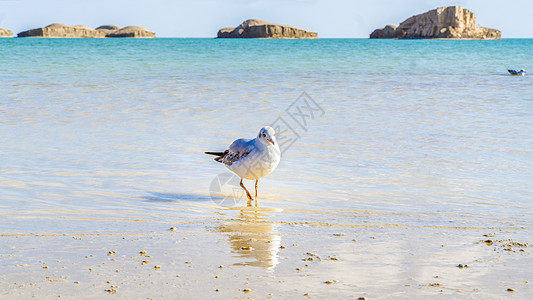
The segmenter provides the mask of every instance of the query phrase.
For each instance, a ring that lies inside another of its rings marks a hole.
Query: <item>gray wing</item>
[[[229,147],[229,149],[224,152],[220,157],[214,159],[223,163],[228,166],[241,159],[245,157],[250,153],[253,148],[254,142],[255,139],[236,139]]]

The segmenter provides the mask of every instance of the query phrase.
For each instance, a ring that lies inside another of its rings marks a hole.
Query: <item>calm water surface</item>
[[[507,68],[533,70],[533,40],[524,39],[492,41],[414,41],[350,39],[278,40],[160,39],[148,40],[102,39],[0,39],[0,193],[1,229],[6,233],[57,231],[58,218],[118,217],[144,220],[175,219],[194,222],[211,218],[222,209],[210,196],[211,181],[227,170],[202,153],[207,150],[223,150],[237,137],[254,137],[261,126],[273,123],[279,117],[290,120],[286,110],[305,91],[325,112],[308,120],[305,128],[294,127],[300,138],[286,150],[278,170],[260,181],[260,206],[285,210],[275,218],[282,221],[421,226],[495,227],[502,226],[531,226],[533,219],[533,76],[510,77]],[[86,231],[83,223],[75,223],[73,230]]]

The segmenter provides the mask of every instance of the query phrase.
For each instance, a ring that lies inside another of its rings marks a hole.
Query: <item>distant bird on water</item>
[[[261,128],[256,138],[252,139],[245,139],[241,138],[236,140],[230,145],[228,149],[223,152],[205,152],[205,154],[216,155],[215,161],[222,163],[230,170],[240,177],[240,186],[245,190],[248,200],[247,205],[251,206],[252,197],[250,193],[243,184],[243,179],[255,180],[255,205],[257,208],[257,198],[258,180],[270,174],[279,164],[281,157],[281,152],[275,136],[275,132],[273,128],[269,126]]]
[[[518,71],[510,69],[508,69],[508,71],[511,75],[516,76],[524,76],[526,73],[525,69],[522,69]]]

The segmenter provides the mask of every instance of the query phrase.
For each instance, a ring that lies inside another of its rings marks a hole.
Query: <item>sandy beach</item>
[[[100,218],[65,217],[1,214],[12,222],[33,222],[37,219],[56,224],[63,228],[44,233],[35,228],[35,233],[0,235],[2,250],[1,254],[0,297],[4,299],[55,298],[93,299],[107,296],[119,299],[277,299],[298,298],[325,299],[456,298],[498,299],[513,297],[524,299],[533,292],[532,275],[528,266],[533,264],[533,245],[524,243],[523,236],[531,236],[533,228],[511,223],[495,228],[477,228],[473,226],[414,226],[399,223],[381,224],[356,224],[352,222],[290,222],[281,220],[322,213],[319,211],[307,211],[235,207],[230,209],[211,207],[198,221],[174,222],[168,219],[157,220],[104,216]],[[364,211],[340,211],[330,219],[347,214],[358,220],[380,212]]]

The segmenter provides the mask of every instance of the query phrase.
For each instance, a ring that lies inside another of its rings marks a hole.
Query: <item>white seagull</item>
[[[257,196],[258,180],[270,174],[279,164],[281,157],[281,152],[275,137],[275,132],[273,128],[269,126],[261,128],[256,138],[252,139],[245,139],[241,138],[236,140],[230,145],[228,149],[223,152],[205,152],[205,154],[216,155],[215,160],[224,164],[230,170],[241,178],[240,185],[245,191],[248,198],[247,206],[250,206],[253,199],[250,193],[243,184],[243,179],[255,180],[255,205],[257,208]]]

